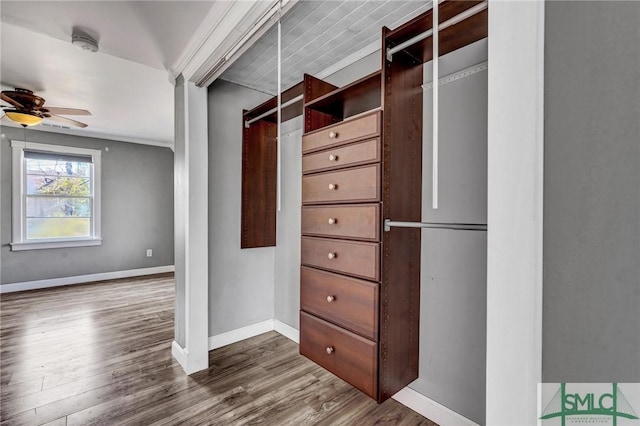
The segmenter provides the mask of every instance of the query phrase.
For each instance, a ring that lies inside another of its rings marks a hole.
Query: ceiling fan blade
[[[88,110],[72,108],[52,107],[47,106],[39,109],[48,112],[52,114],[67,115],[75,115],[88,116],[93,115]]]
[[[88,125],[79,121],[60,116],[53,114],[46,114],[45,117],[52,120],[74,126],[84,128],[88,126]]]
[[[0,96],[2,100],[13,105],[14,106],[20,109],[22,109],[25,107],[24,106],[15,100],[11,98],[4,93],[1,93]]]

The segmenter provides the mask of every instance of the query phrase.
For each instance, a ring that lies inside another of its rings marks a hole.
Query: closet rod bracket
[[[385,219],[384,224],[384,231],[389,232],[392,227],[417,228],[442,229],[457,230],[487,231],[487,224],[458,224],[448,223],[426,222],[393,221],[389,219]]]

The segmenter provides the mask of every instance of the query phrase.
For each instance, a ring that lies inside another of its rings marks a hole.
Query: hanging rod
[[[278,111],[278,107],[277,106],[273,108],[260,115],[249,120],[245,121],[245,128],[249,128],[252,123],[257,121],[261,119]],[[303,99],[303,95],[300,95],[282,104],[281,107],[282,109],[287,107]]]
[[[488,226],[484,224],[455,224],[445,223],[423,222],[415,222],[393,221],[387,218],[384,222],[384,231],[389,233],[391,227],[420,228],[442,229],[457,230],[486,231]]]
[[[484,1],[466,10],[444,22],[438,26],[438,31],[441,31],[462,21],[488,8],[488,1]],[[392,48],[387,48],[386,59],[391,62],[394,54],[431,36],[433,32],[433,28],[426,31]]]

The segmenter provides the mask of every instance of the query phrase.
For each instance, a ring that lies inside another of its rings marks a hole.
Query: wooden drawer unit
[[[380,195],[380,168],[379,163],[375,165],[360,167],[325,173],[303,176],[302,181],[302,204],[308,204],[334,203],[347,202],[374,202],[379,201]]]
[[[378,243],[361,242],[341,240],[310,237],[302,237],[301,246],[301,260],[302,264],[310,266],[317,267],[373,280],[379,280],[380,248]]]
[[[376,138],[362,142],[342,146],[315,153],[304,155],[302,159],[302,170],[303,174],[366,164],[380,161],[380,139]]]
[[[306,235],[331,237],[368,240],[369,241],[379,241],[380,225],[379,214],[380,208],[379,204],[364,204],[360,205],[306,206],[302,208],[301,222],[302,234]]]
[[[377,356],[378,348],[376,343],[303,312],[300,312],[300,353],[343,379],[373,398],[377,398]]]
[[[362,335],[377,342],[378,326],[378,284],[302,266],[301,271],[301,293],[300,305],[301,309]]]
[[[302,139],[302,150],[303,154],[328,148],[367,138],[377,137],[380,133],[381,123],[381,112],[378,111],[373,113],[365,115],[352,119],[305,134]]]

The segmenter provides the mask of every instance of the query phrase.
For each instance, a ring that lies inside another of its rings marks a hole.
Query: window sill
[[[102,239],[88,239],[86,240],[76,240],[31,242],[11,243],[11,251],[18,251],[31,250],[44,249],[67,248],[75,247],[98,246],[102,244]]]

